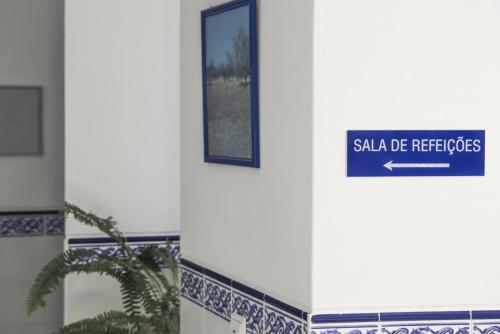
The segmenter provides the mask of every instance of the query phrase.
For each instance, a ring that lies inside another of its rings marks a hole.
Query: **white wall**
[[[180,198],[179,149],[179,0],[67,0],[66,5],[66,190],[66,199],[104,216],[113,215],[126,235],[151,235],[179,232]],[[118,286],[113,280],[93,275],[85,277],[70,277],[66,283],[66,303],[65,322],[67,323],[120,307],[120,295]],[[96,231],[86,229],[70,220],[67,226],[68,238],[96,235]]]
[[[0,156],[0,212],[8,211],[57,210],[62,208],[64,193],[64,59],[64,0],[0,0],[0,85],[43,86],[43,156]],[[54,256],[62,250],[63,242],[61,237],[32,236],[27,238],[11,237],[2,233],[0,237],[0,333],[45,333],[54,331],[62,324],[62,291],[58,290],[48,298],[46,307],[39,310],[29,317],[26,313],[26,298],[35,277],[45,264]],[[36,230],[41,221],[34,218],[30,227]],[[10,220],[2,215],[2,231]]]
[[[46,298],[47,303],[45,307],[39,309],[28,317],[26,310],[26,301],[31,287],[37,275],[50,260],[62,251],[64,242],[63,237],[32,237],[0,237],[0,333],[10,334],[53,333],[63,324],[63,289],[58,289]]]
[[[492,0],[431,0],[409,1],[387,0],[315,0],[314,198],[313,306],[315,312],[402,308],[416,309],[459,308],[466,306],[490,307],[500,299],[498,262],[500,251],[498,247],[500,184],[500,158],[498,154],[500,142],[500,101],[497,96],[500,89],[500,2]],[[487,133],[486,177],[438,178],[346,178],[346,133],[347,129],[485,129]]]
[[[152,234],[179,230],[179,155],[178,74],[179,8],[178,0],[147,0],[143,1],[125,0],[68,0],[66,6],[66,109],[66,199],[105,216],[112,215],[118,220],[122,229],[129,234]],[[81,226],[70,223],[66,232],[70,236],[92,233]]]
[[[64,195],[64,129],[64,68],[63,37],[64,33],[63,18],[64,4],[62,0],[1,0],[0,5],[0,42],[2,53],[0,60],[0,85],[43,86],[43,156],[0,156],[0,211],[15,211],[61,209]]]
[[[311,277],[312,161],[312,2],[299,0],[264,0],[259,2],[259,20],[261,169],[203,163],[203,152],[200,11],[224,1],[190,0],[181,2],[181,186],[182,252],[184,257],[231,277],[298,307],[309,308],[311,295]]]

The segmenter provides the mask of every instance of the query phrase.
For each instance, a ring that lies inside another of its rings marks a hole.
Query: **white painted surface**
[[[379,1],[315,0],[314,196],[313,307],[315,312],[348,312],[353,310],[410,309],[453,309],[465,307],[487,307],[499,302],[500,294],[498,287],[500,272],[495,264],[500,257],[497,238],[499,231],[500,171],[500,99],[500,2],[492,0],[433,0],[411,1],[383,0]],[[436,178],[346,178],[346,133],[347,129],[486,129],[486,177]]]
[[[39,309],[29,317],[26,311],[26,299],[37,275],[50,260],[63,250],[64,237],[24,237],[8,238],[2,237],[0,241],[0,262],[1,266],[0,277],[0,333],[4,334],[19,333],[51,333],[50,329],[61,327],[63,319],[63,289],[57,289],[54,293],[47,297],[47,303],[45,307]],[[33,327],[39,328],[34,332]]]
[[[122,230],[130,234],[152,234],[179,230],[179,151],[178,78],[179,5],[177,0],[147,0],[138,2],[133,0],[67,0],[66,8],[66,199],[102,215],[111,215],[119,221]],[[67,233],[70,237],[94,233],[71,222],[67,227]]]
[[[179,231],[180,198],[179,143],[179,0],[67,0],[66,7],[66,199],[103,216],[111,215],[117,220],[122,231],[129,235],[153,235]],[[66,282],[65,323],[93,316],[102,311],[120,308],[119,287],[114,281],[95,276],[72,276]],[[96,236],[95,230],[88,230],[71,220],[67,224],[67,237]]]
[[[204,310],[204,323],[203,321],[204,329],[204,333],[207,334],[215,333],[226,334],[233,334],[232,330],[230,330],[230,322],[227,321],[207,310]],[[181,334],[201,333],[199,332],[192,332],[191,329],[196,327],[192,325],[188,327],[188,331],[184,331],[181,327]],[[243,327],[243,334],[247,333],[246,332],[246,327]],[[180,324],[183,325],[185,321]],[[181,314],[184,316],[184,313]],[[196,307],[200,308],[199,306]]]
[[[0,156],[0,211],[20,211],[61,209],[64,195],[64,73],[64,54],[63,50],[64,34],[64,0],[0,0],[0,85],[43,86],[43,156]],[[29,318],[26,313],[26,298],[36,276],[45,264],[62,249],[63,237],[40,237],[20,238],[0,237],[0,333],[40,333],[49,332],[62,324],[62,292],[58,290],[48,298],[46,307],[37,311]]]
[[[190,301],[185,298],[181,298],[180,308],[181,312],[180,324],[181,334],[193,334],[224,333],[228,327],[228,322],[215,315],[210,316],[208,311],[196,304]],[[205,329],[211,330],[209,332]]]
[[[311,292],[312,163],[312,2],[299,0],[259,1],[260,93],[261,167],[257,169],[203,163],[203,152],[200,11],[224,1],[190,0],[181,2],[181,201],[183,256],[238,280],[298,307],[309,308]]]
[[[87,318],[112,310],[122,310],[120,286],[114,279],[96,274],[90,275],[71,275],[66,279],[65,294],[65,324],[67,324]]]
[[[227,331],[228,333],[239,334],[245,334],[246,332],[246,318],[236,313],[232,313],[231,315],[229,331]]]
[[[0,156],[0,211],[15,211],[61,209],[64,195],[64,120],[64,58],[63,47],[64,39],[63,12],[63,0],[1,0],[0,5],[0,42],[2,53],[0,60],[0,85],[43,86],[43,156]]]

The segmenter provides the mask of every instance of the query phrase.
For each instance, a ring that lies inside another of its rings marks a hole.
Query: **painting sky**
[[[249,33],[249,6],[247,5],[241,7],[208,17],[206,19],[206,60],[207,62],[212,58],[216,66],[217,66],[226,61],[226,53],[232,51],[233,45],[233,39],[237,34],[241,26],[248,35]]]

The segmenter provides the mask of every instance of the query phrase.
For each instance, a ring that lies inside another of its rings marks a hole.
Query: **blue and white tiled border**
[[[434,312],[398,312],[376,313],[352,314],[316,314],[312,315],[310,320],[311,334],[496,334],[500,333],[500,311],[436,311]]]
[[[497,310],[493,311],[486,311],[472,311],[471,314],[472,321],[470,333],[477,334],[496,334],[500,333],[500,311]]]
[[[64,236],[65,232],[65,218],[63,213],[58,211],[39,211],[35,212],[8,212],[0,213],[0,238],[13,237],[24,237],[47,236]]]
[[[311,334],[379,334],[379,316],[375,313],[367,313],[365,314],[316,314],[311,316]]]
[[[165,235],[148,237],[130,237],[126,239],[133,249],[139,249],[147,245],[156,244],[167,245],[165,241],[169,241],[172,252],[181,263],[181,296],[228,322],[231,314],[236,313],[247,318],[247,334],[416,334],[500,334],[500,311],[471,310],[463,311],[407,312],[330,314],[311,314],[288,305],[273,297],[185,259],[180,259],[180,239],[178,235]],[[68,248],[79,248],[94,249],[101,253],[120,256],[119,246],[110,238],[78,238],[80,239],[69,239]]]
[[[451,312],[421,312],[399,313],[380,313],[381,332],[384,334],[408,334],[412,333],[417,334],[470,334],[470,312],[456,311]]]
[[[104,237],[102,238],[72,238],[68,240],[68,249],[91,249],[96,251],[96,253],[121,257],[121,250],[118,244],[113,239]],[[180,260],[180,239],[179,235],[164,235],[160,236],[152,236],[130,237],[126,238],[128,244],[135,252],[146,246],[151,245],[159,245],[166,248],[169,247],[172,253],[179,262]],[[90,262],[94,261],[93,257],[83,260],[86,262]]]
[[[228,322],[232,313],[236,313],[247,318],[247,334],[307,334],[307,313],[284,303],[272,297],[261,292],[185,259],[181,259],[181,295],[185,298]]]

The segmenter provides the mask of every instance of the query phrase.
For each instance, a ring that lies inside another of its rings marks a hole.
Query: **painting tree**
[[[229,79],[236,75],[234,70],[235,66],[233,53],[231,51],[227,51],[225,55],[225,62],[220,65],[220,69],[219,71],[225,82]]]
[[[208,80],[208,82],[210,82],[218,78],[219,77],[218,70],[213,59],[214,58],[210,58],[207,65],[206,66],[206,72]]]
[[[233,40],[233,50],[232,50],[234,65],[234,73],[237,77],[242,79],[246,84],[250,76],[250,41],[249,36],[243,27],[240,27],[237,34]]]

